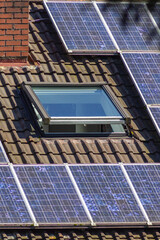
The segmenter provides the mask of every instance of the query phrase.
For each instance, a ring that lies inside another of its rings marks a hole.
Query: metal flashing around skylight
[[[58,2],[54,1],[50,1],[44,0],[44,5],[60,37],[65,48],[69,54],[92,54],[96,55],[105,54],[116,54],[117,50],[108,33],[93,3],[91,2],[78,2],[60,1]]]

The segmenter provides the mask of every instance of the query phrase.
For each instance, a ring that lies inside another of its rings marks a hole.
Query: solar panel
[[[159,107],[157,106],[158,107],[152,106],[154,107],[148,107],[153,117],[153,118],[155,121],[159,129],[160,127],[160,105]]]
[[[151,11],[153,17],[155,21],[159,27],[160,29],[160,4],[156,4],[153,11]]]
[[[14,168],[27,198],[33,212],[38,223],[74,223],[89,222],[85,212],[77,194],[68,175],[64,166],[14,166]]]
[[[110,30],[118,45],[120,49],[124,51],[127,50],[141,50],[146,51],[155,50],[159,50],[159,35],[158,37],[150,38],[150,34],[155,28],[145,8],[145,5],[141,4],[133,4],[131,9],[127,10],[127,15],[125,15],[125,10],[127,9],[128,5],[123,3],[117,4],[113,4],[99,3],[97,4]],[[139,11],[139,15],[137,17],[137,11]]]
[[[3,164],[8,162],[8,159],[2,144],[0,140],[0,164]]]
[[[128,53],[124,53],[122,54],[131,72],[135,80],[135,84],[136,84],[143,98],[147,104],[160,104],[160,58],[160,54],[152,54]]]
[[[10,169],[8,166],[0,166],[0,224],[28,224],[26,223],[32,224],[32,221],[27,210],[22,198]]]
[[[95,52],[95,54],[99,54],[99,52],[116,50],[101,20],[92,3],[80,2],[68,2],[70,3],[64,2],[46,2],[46,7],[52,20],[68,51],[79,52],[89,52],[87,51]]]
[[[107,222],[117,223],[124,222],[146,222],[139,207],[135,199],[125,178],[121,170],[120,166],[98,165],[71,165],[70,168],[73,175],[82,195],[87,206],[89,210],[94,222],[100,223]]]
[[[149,165],[134,165],[128,166],[130,165],[125,166],[125,168],[130,178],[137,193],[146,212],[150,220],[150,221],[155,222],[160,221],[160,165],[153,165],[147,164]]]

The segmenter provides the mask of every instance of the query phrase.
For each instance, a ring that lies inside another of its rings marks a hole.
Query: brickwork
[[[18,59],[21,61],[27,61],[28,53],[28,36],[29,26],[28,22],[29,22],[28,18],[29,0],[0,0],[0,61],[8,61],[12,59]]]

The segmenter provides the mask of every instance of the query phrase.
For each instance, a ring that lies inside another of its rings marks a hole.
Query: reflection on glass
[[[50,117],[107,117],[105,116],[114,117],[121,117],[119,112],[113,104],[107,95],[101,87],[44,87],[33,87],[33,90],[39,99],[41,103]]]

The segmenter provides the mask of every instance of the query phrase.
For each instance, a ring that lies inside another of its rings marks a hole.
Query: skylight
[[[33,87],[32,89],[37,96],[46,111],[51,118],[60,117],[116,117],[121,118],[121,115],[102,88],[100,87],[42,87]]]
[[[118,108],[116,102],[117,101],[112,100],[108,89],[106,86],[95,84],[79,86],[80,85],[65,85],[57,86],[53,85],[41,84],[37,85],[33,84],[31,86],[23,84],[23,88],[27,94],[31,101],[32,106],[37,117],[38,123],[41,129],[46,133],[112,133],[117,132],[121,133],[125,133],[123,126],[125,124],[125,120],[123,114],[118,103]]]

